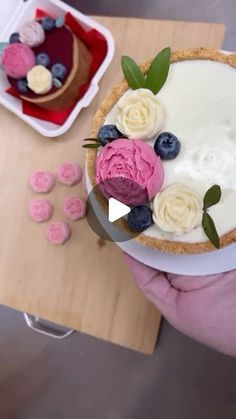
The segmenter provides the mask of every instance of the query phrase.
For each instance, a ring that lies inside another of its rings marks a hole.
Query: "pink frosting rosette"
[[[104,147],[98,156],[96,162],[96,183],[100,185],[103,193],[108,198],[113,197],[128,205],[139,205],[147,200],[151,200],[162,187],[164,179],[164,171],[161,159],[155,152],[153,148],[149,145],[140,140],[122,139],[115,140]]]
[[[39,22],[35,21],[31,21],[26,23],[19,29],[20,41],[25,44],[26,44],[31,47],[36,47],[42,44],[45,40],[45,33],[43,28]]]
[[[44,171],[37,171],[33,172],[29,179],[30,185],[34,192],[41,193],[49,193],[54,188],[55,184],[55,179],[52,173],[46,170]]]
[[[74,196],[75,197],[70,197],[66,199],[64,203],[63,210],[66,216],[72,220],[75,221],[81,219],[85,217],[86,209],[86,204],[84,200],[78,197]]]
[[[49,220],[52,216],[54,208],[53,207],[50,201],[45,199],[35,199],[30,203],[29,210],[29,214],[32,219],[37,222],[43,222]]]
[[[81,181],[83,174],[81,167],[77,164],[70,162],[66,162],[59,166],[57,173],[59,182],[66,185],[73,186],[77,184]]]
[[[34,67],[36,61],[34,53],[28,45],[24,44],[16,43],[12,43],[7,46],[4,50],[3,54],[1,58],[1,63],[7,75],[13,78],[17,79],[21,78],[26,77],[28,71]]]
[[[46,230],[46,236],[48,241],[52,244],[58,245],[63,244],[67,241],[68,241],[71,235],[71,229],[69,225],[67,223],[63,222],[53,222],[48,225],[48,226]]]

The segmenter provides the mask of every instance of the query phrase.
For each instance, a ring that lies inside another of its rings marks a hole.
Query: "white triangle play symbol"
[[[128,206],[119,201],[114,198],[110,198],[109,200],[108,213],[108,218],[110,222],[113,222],[124,216],[128,214],[131,210]]]

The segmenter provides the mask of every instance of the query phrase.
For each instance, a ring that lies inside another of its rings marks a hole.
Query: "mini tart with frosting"
[[[71,63],[67,66],[70,69],[67,77],[60,88],[53,86],[49,93],[42,95],[32,94],[31,92],[26,96],[21,94],[21,98],[32,103],[49,110],[58,110],[69,107],[77,98],[80,87],[88,81],[89,79],[91,60],[91,56],[85,45],[73,34],[71,32],[69,28],[65,27],[65,31],[68,31],[67,36],[72,41],[68,42],[70,46],[66,53],[67,59]],[[56,61],[56,55],[54,50],[54,61]]]
[[[4,48],[1,59],[3,68],[8,78],[9,83],[19,94],[21,99],[41,107],[48,110],[61,110],[73,105],[77,98],[80,87],[89,81],[92,58],[91,54],[84,44],[70,29],[66,24],[64,15],[54,19],[46,15],[43,19],[26,22],[19,30],[19,32],[11,35],[8,45]]]
[[[213,221],[220,241],[220,247],[226,246],[236,241],[236,125],[235,113],[236,99],[234,92],[236,85],[236,54],[228,55],[212,49],[196,48],[198,49],[179,50],[171,54],[171,64],[166,82],[157,94],[150,96],[147,89],[131,90],[125,80],[114,87],[102,103],[93,120],[90,136],[97,139],[103,125],[115,125],[122,135],[131,140],[143,141],[156,150],[156,140],[161,133],[173,133],[181,144],[173,160],[167,157],[162,160],[164,171],[164,180],[161,190],[148,202],[153,214],[153,224],[135,238],[142,245],[177,254],[190,253],[204,253],[216,249],[206,233],[210,217]],[[87,171],[92,187],[96,185],[99,168],[97,161],[98,154],[103,153],[104,147],[89,149],[87,155]],[[211,196],[212,203],[208,205],[206,192],[211,189],[212,194],[221,191],[221,197]],[[143,74],[147,74],[153,60],[149,60],[140,67]],[[107,199],[101,194],[97,194],[97,198],[102,207],[107,208]],[[129,231],[127,220],[123,219],[118,222],[121,228]],[[156,107],[151,104],[157,99]],[[147,130],[143,128],[147,120]]]

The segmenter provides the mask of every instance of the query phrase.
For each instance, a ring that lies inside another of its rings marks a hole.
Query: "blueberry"
[[[158,155],[164,160],[171,160],[175,158],[176,158],[180,151],[181,145],[181,144],[177,137],[173,134],[169,132],[164,132],[160,134],[156,140],[154,145],[154,149],[157,155]]]
[[[129,226],[134,230],[138,232],[141,232],[145,230],[150,226],[153,224],[152,213],[151,209],[147,206],[141,205],[142,206],[137,206],[132,209],[128,215],[127,220]]]
[[[112,125],[105,125],[99,130],[98,137],[100,140],[102,146],[104,146],[108,143],[116,139],[123,137],[123,134],[118,130],[116,126],[111,124]]]
[[[17,86],[18,90],[22,93],[27,93],[28,91],[28,89],[27,80],[23,78],[24,79],[19,79],[17,82]]]
[[[51,70],[53,77],[53,78],[57,79],[62,80],[66,77],[67,71],[66,67],[64,65],[60,63],[57,63],[52,66]]]
[[[39,53],[36,57],[36,63],[37,65],[41,65],[45,67],[48,67],[50,64],[50,59],[48,55],[49,54],[43,53]]]
[[[41,24],[42,26],[45,31],[50,31],[54,29],[55,27],[55,20],[52,18],[48,16],[43,18],[42,17]]]
[[[20,43],[20,37],[19,33],[13,33],[10,35],[9,42],[12,43]]]

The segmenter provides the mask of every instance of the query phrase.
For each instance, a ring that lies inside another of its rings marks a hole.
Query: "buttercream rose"
[[[197,227],[201,224],[202,215],[203,199],[195,190],[184,184],[176,183],[167,187],[156,196],[153,202],[153,219],[155,223],[161,230],[179,235],[181,235],[190,231]]]
[[[37,222],[43,222],[49,220],[52,216],[54,208],[50,202],[50,201],[43,199],[36,199],[31,202],[31,203],[29,207],[29,214],[32,219]]]
[[[45,33],[43,28],[39,22],[35,21],[31,21],[24,24],[19,31],[20,39],[21,42],[26,44],[30,46],[31,47],[36,47],[40,45],[44,42],[45,38]]]
[[[78,197],[71,197],[67,198],[64,204],[63,210],[66,216],[69,218],[74,221],[84,218],[86,213],[86,204],[84,200]]]
[[[49,193],[54,188],[55,184],[55,180],[54,176],[51,172],[44,170],[46,171],[36,171],[31,174],[29,181],[32,188],[34,192],[41,193]]]
[[[58,169],[57,173],[59,182],[66,185],[73,186],[80,182],[82,178],[83,174],[81,167],[77,164],[70,162],[64,162]]]
[[[104,146],[96,161],[96,183],[101,184],[104,195],[108,198],[113,197],[128,205],[137,205],[143,203],[147,199],[152,199],[155,194],[161,189],[164,179],[164,171],[161,159],[156,154],[151,146],[138,140],[118,139]]]
[[[161,130],[163,125],[165,113],[162,105],[156,97],[150,90],[141,88],[133,91],[129,91],[121,97],[117,104],[116,126],[124,134],[130,138],[146,140],[151,138],[158,134]]]
[[[46,236],[48,240],[51,244],[57,244],[55,245],[64,244],[70,238],[71,234],[71,230],[70,226],[66,223],[62,222],[53,222],[48,225],[48,226],[46,230]]]
[[[52,75],[50,71],[44,67],[40,65],[35,65],[27,74],[27,79],[28,85],[31,90],[37,94],[43,94],[48,93],[51,89],[53,85],[53,79]]]
[[[5,71],[8,76],[18,79],[25,77],[27,74],[27,72],[33,68],[35,64],[35,57],[34,53],[28,45],[24,44],[16,43],[12,43],[7,46],[4,50],[2,55],[1,62]]]

